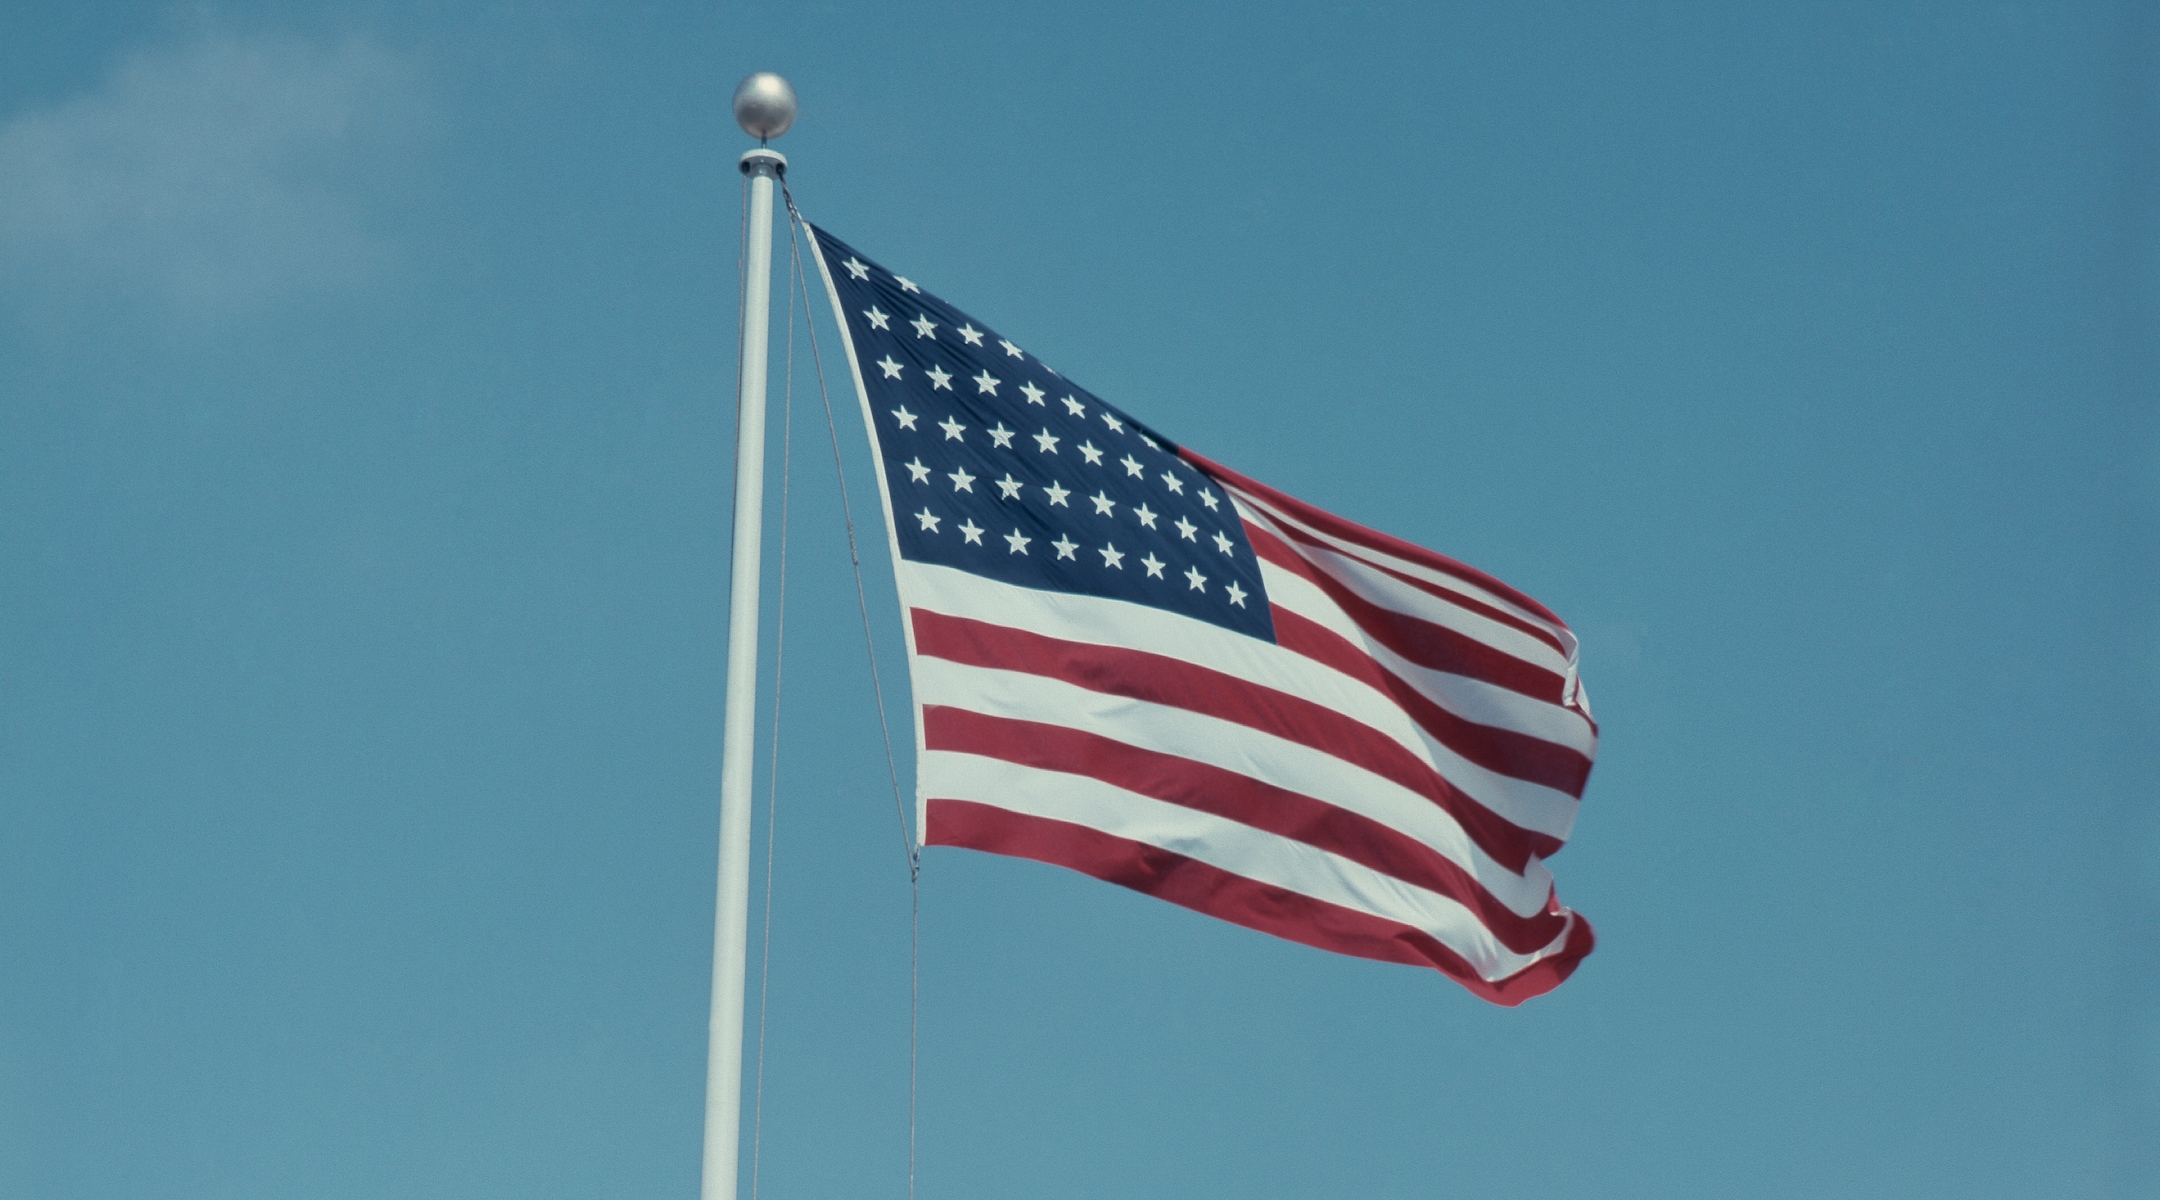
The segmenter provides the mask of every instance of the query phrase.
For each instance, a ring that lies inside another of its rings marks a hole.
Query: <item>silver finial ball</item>
[[[747,76],[738,86],[733,95],[733,113],[740,127],[749,134],[762,140],[778,137],[790,129],[798,114],[798,101],[795,91],[785,78],[776,73],[761,71]]]

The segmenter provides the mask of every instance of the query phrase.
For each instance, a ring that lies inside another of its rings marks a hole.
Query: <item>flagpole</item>
[[[741,156],[740,168],[750,181],[741,336],[730,609],[721,778],[721,802],[701,1200],[735,1200],[738,1174],[758,640],[758,617],[773,200],[775,180],[784,172],[787,160],[764,144],[791,127],[798,107],[793,88],[779,75],[762,71],[745,78],[734,93],[733,110],[740,127],[760,140],[760,147]]]

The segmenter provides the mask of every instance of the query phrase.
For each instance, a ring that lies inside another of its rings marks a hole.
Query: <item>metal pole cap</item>
[[[799,105],[795,91],[786,79],[774,72],[760,71],[745,77],[735,90],[732,103],[735,119],[744,131],[762,142],[782,135],[791,128],[797,116]]]

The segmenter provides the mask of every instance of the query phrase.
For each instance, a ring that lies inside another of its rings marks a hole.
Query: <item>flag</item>
[[[1593,948],[1591,925],[1559,904],[1546,862],[1569,836],[1595,753],[1597,730],[1576,672],[1577,639],[1545,606],[1478,570],[1303,503],[1198,455],[1069,381],[1007,338],[815,228],[811,245],[840,324],[876,460],[908,648],[917,746],[917,829],[922,841],[1049,862],[1282,938],[1340,953],[1440,970],[1486,1000],[1509,1006],[1557,986]]]

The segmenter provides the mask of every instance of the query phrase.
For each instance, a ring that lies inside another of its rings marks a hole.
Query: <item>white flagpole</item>
[[[773,196],[775,180],[785,170],[786,159],[763,144],[791,127],[798,107],[792,87],[776,73],[760,72],[747,77],[736,90],[733,107],[739,126],[760,140],[760,147],[743,155],[739,165],[750,181],[740,364],[729,635],[724,718],[719,851],[701,1189],[701,1200],[733,1200],[737,1194],[758,647],[758,621]]]

